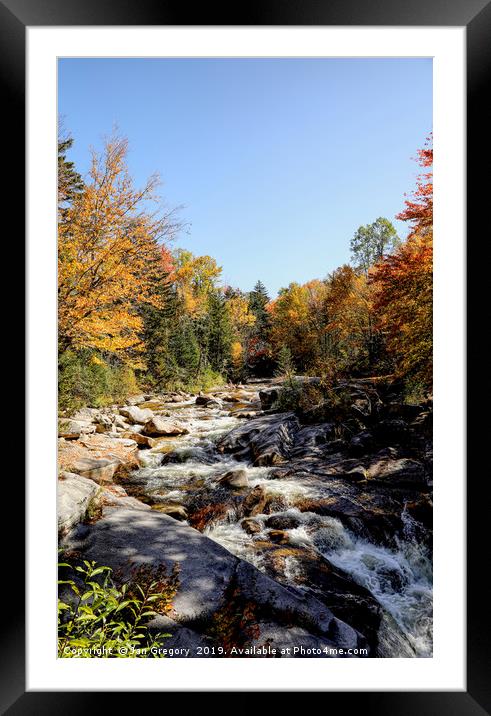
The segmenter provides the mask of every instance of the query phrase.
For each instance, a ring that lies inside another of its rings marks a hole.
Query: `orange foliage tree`
[[[126,165],[127,139],[114,136],[107,140],[101,155],[94,151],[88,180],[67,209],[58,229],[58,280],[59,338],[61,350],[89,348],[113,354],[127,362],[139,365],[139,356],[144,348],[141,338],[142,321],[139,310],[140,303],[159,301],[158,294],[155,290],[156,280],[164,271],[166,258],[159,245],[173,236],[177,228],[172,212],[166,213],[151,209],[158,200],[156,192],[159,182],[158,176],[152,176],[142,188],[135,188]]]
[[[430,136],[426,147],[418,152],[418,162],[425,171],[418,177],[416,189],[411,198],[405,202],[406,207],[397,218],[410,222],[411,228],[406,242],[392,255],[387,257],[374,268],[370,279],[375,290],[375,307],[380,317],[380,324],[386,337],[387,347],[393,357],[398,374],[402,377],[416,379],[425,390],[430,390],[432,383],[432,358],[433,344],[432,339],[433,237],[432,225],[433,209],[433,195],[432,172],[433,151]]]

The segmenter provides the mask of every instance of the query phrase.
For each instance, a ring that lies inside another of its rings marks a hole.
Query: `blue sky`
[[[403,207],[404,193],[413,189],[418,166],[412,159],[432,128],[432,59],[82,59],[59,60],[59,112],[75,141],[70,157],[84,175],[89,167],[89,146],[98,148],[115,123],[130,142],[129,167],[138,185],[157,170],[164,181],[162,192],[168,206],[184,205],[180,218],[190,225],[175,245],[215,257],[223,269],[223,281],[249,291],[259,277],[272,295],[292,281],[302,282],[325,275],[349,259],[349,241],[358,227],[385,215],[404,237],[408,228],[394,217]]]

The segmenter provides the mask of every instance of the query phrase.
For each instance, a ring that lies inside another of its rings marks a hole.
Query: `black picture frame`
[[[465,26],[467,31],[467,232],[469,239],[467,253],[468,271],[472,266],[473,280],[468,282],[467,301],[479,315],[484,304],[485,271],[489,272],[488,264],[481,258],[486,235],[485,216],[489,201],[491,168],[490,111],[486,110],[491,74],[491,2],[487,0],[359,0],[304,0],[300,3],[289,0],[253,0],[245,5],[229,3],[226,7],[205,4],[191,9],[186,3],[161,0],[141,0],[130,2],[111,0],[0,0],[0,77],[2,88],[3,118],[7,125],[3,145],[5,189],[2,196],[8,197],[8,213],[15,216],[15,238],[9,241],[20,246],[25,205],[22,189],[25,182],[25,76],[26,28],[31,26],[122,25],[258,25]],[[489,477],[486,473],[486,458],[478,471],[477,456],[483,447],[486,421],[477,419],[467,437],[467,526],[467,692],[330,692],[329,709],[358,710],[362,713],[396,716],[434,716],[438,714],[476,716],[491,714],[491,681],[489,596],[483,577],[486,567],[486,517],[490,500]],[[18,600],[11,596],[2,623],[2,673],[0,677],[0,710],[13,716],[30,714],[87,713],[97,697],[96,713],[109,706],[115,694],[83,692],[25,692],[25,633],[24,614]],[[15,550],[9,545],[3,555],[3,579],[21,595],[24,576],[22,558],[23,538],[20,526],[16,525]],[[23,487],[18,477],[4,481],[4,505],[21,505]],[[467,373],[468,414],[472,394],[482,400],[485,377],[475,371]],[[481,356],[482,333],[468,333],[467,361]],[[125,693],[125,710],[131,707],[142,694]],[[253,704],[254,692],[247,692],[240,704]],[[18,314],[14,313],[7,331],[20,323]]]

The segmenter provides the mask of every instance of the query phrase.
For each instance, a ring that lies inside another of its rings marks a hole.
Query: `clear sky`
[[[403,207],[404,193],[412,191],[418,169],[413,158],[432,128],[432,59],[362,59],[63,59],[59,61],[59,112],[75,141],[70,157],[83,175],[89,167],[89,146],[100,148],[103,136],[109,134],[115,124],[130,142],[129,167],[138,185],[157,170],[164,181],[162,192],[168,206],[184,205],[180,218],[191,225],[176,243],[198,255],[209,254],[223,267],[223,281],[249,291],[259,277],[273,297],[281,286],[322,277],[349,259],[349,241],[358,227],[383,215],[392,220],[401,236],[407,233],[406,226],[394,218]]]

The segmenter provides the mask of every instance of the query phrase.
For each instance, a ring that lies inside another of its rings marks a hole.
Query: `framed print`
[[[466,399],[465,359],[466,237],[476,235],[488,185],[479,168],[490,158],[485,98],[490,68],[491,6],[483,1],[463,4],[341,3],[271,6],[184,19],[181,9],[145,1],[136,7],[51,3],[1,2],[2,77],[9,108],[12,181],[26,186],[27,344],[26,619],[7,603],[2,708],[10,714],[87,710],[96,691],[327,691],[375,714],[490,713],[487,599],[482,583],[486,482],[464,464],[482,427],[465,433]],[[467,294],[477,293],[486,281],[476,275]],[[19,543],[7,572],[19,570]],[[25,177],[18,153],[26,145]]]

